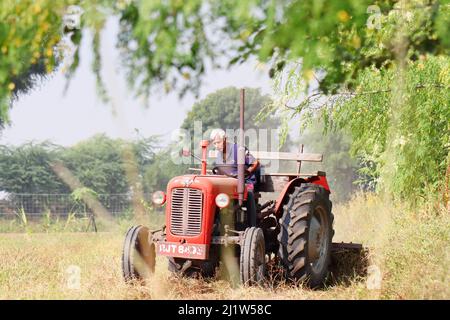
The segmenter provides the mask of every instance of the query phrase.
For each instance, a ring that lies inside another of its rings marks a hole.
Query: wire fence
[[[30,217],[40,217],[50,213],[53,216],[66,216],[70,214],[74,214],[80,216],[85,216],[92,213],[89,207],[82,201],[74,199],[71,194],[14,194],[12,193],[0,200],[0,217],[7,218],[11,218],[20,213],[25,214]],[[96,199],[114,216],[119,216],[133,211],[132,197],[130,194],[99,194]],[[151,203],[151,194],[144,194],[143,202]]]

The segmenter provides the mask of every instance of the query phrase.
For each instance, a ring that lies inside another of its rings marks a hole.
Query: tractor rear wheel
[[[241,283],[245,285],[262,285],[264,282],[266,273],[265,254],[265,244],[263,231],[261,228],[251,227],[245,230],[243,238],[243,243],[241,244],[240,257],[240,275]]]
[[[140,226],[134,226],[129,228],[126,234],[123,247],[122,258],[122,270],[124,279],[128,282],[134,280],[144,280],[154,273],[155,267],[155,260],[156,256],[154,243],[149,242],[149,238],[151,233],[147,227],[138,225]]]
[[[330,261],[331,244],[334,233],[332,226],[333,222],[333,216],[331,212],[332,205],[329,199],[329,192],[319,185],[306,183],[294,189],[293,193],[289,195],[289,199],[287,203],[283,208],[283,214],[280,220],[280,231],[278,235],[279,246],[278,255],[286,273],[288,278],[292,280],[306,280],[307,285],[313,288],[321,285],[325,280],[328,274],[328,268]]]

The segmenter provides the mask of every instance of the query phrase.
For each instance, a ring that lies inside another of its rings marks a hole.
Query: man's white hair
[[[217,128],[218,129],[214,129],[211,131],[210,138],[211,141],[217,138],[218,136],[220,139],[224,139],[226,137],[226,133],[223,129]]]

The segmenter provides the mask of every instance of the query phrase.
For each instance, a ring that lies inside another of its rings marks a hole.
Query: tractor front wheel
[[[251,227],[245,230],[241,246],[240,255],[240,275],[241,283],[245,285],[262,285],[264,282],[266,273],[265,252],[265,244],[263,231],[261,228]]]
[[[122,266],[123,276],[126,282],[134,280],[144,280],[154,273],[155,267],[155,260],[156,256],[154,243],[150,242],[151,233],[147,227],[138,225],[129,228],[126,234],[123,247],[122,258]]]

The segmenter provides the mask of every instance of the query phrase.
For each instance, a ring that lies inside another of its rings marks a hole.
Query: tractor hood
[[[167,232],[166,241],[173,243],[180,243],[204,245],[209,246],[211,239],[216,208],[215,199],[218,194],[225,193],[232,199],[238,199],[237,189],[238,179],[225,176],[217,175],[185,175],[176,177],[170,180],[167,187],[166,220]],[[246,192],[243,197],[246,198]]]
[[[234,178],[229,177],[222,175],[185,175],[172,178],[168,184],[167,189],[167,193],[169,196],[174,188],[187,188],[200,189],[208,196],[214,196],[220,193],[225,193],[233,199],[237,199],[237,188],[238,180]]]

